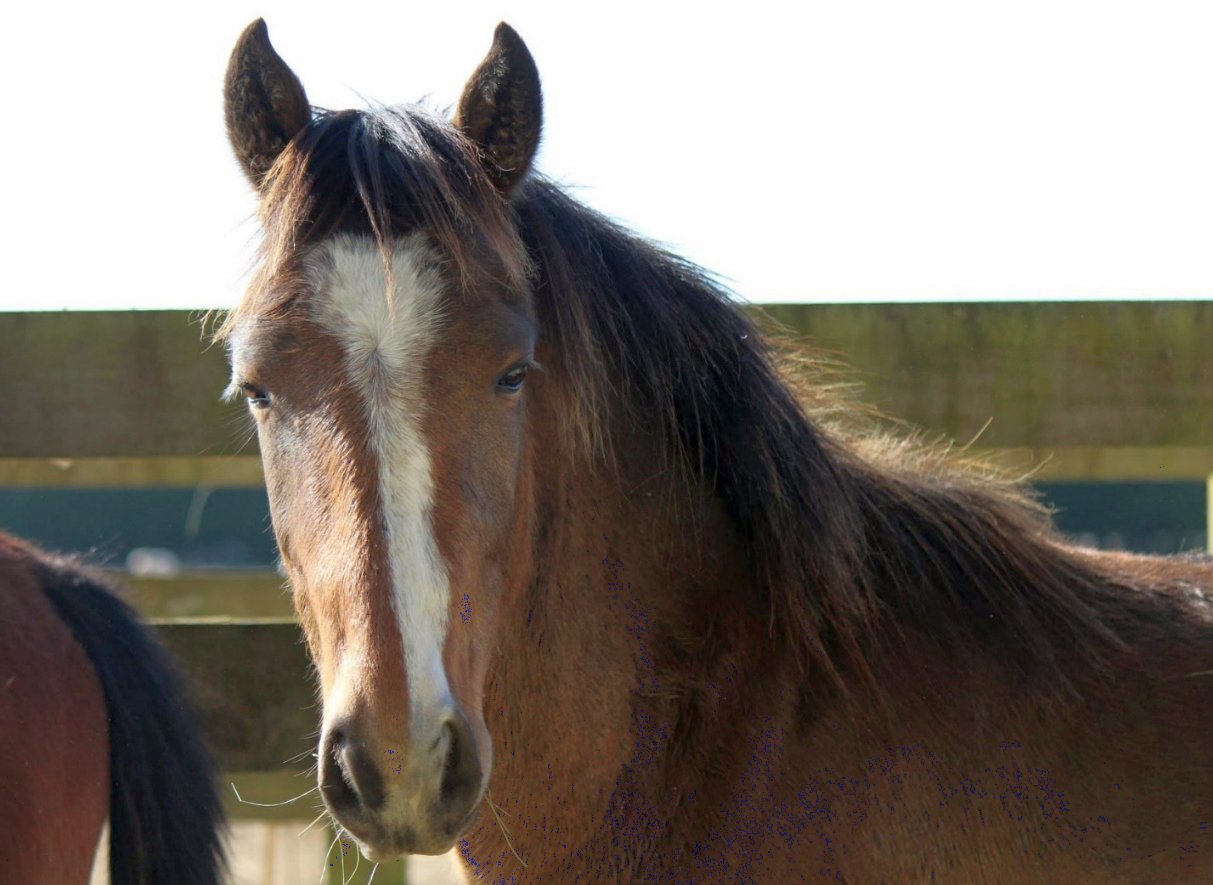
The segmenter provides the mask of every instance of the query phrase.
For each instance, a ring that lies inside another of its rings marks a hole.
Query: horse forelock
[[[255,273],[243,299],[226,317],[215,335],[221,341],[248,317],[275,316],[308,294],[301,268],[315,250],[341,234],[363,235],[377,244],[390,279],[391,253],[404,238],[423,231],[437,250],[442,267],[457,277],[461,291],[473,294],[484,289],[485,280],[497,283],[494,290],[525,297],[531,266],[504,201],[484,171],[478,149],[447,122],[417,106],[319,112],[278,157],[261,190],[259,212],[262,236]]]

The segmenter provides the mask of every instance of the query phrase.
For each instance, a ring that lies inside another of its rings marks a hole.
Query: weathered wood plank
[[[164,620],[222,616],[237,620],[273,618],[291,620],[294,616],[293,603],[284,578],[271,571],[189,571],[170,577],[135,576],[117,572],[112,575],[117,583],[128,588],[128,598],[145,618]]]
[[[44,458],[0,458],[0,487],[87,488],[144,487],[259,487],[264,481],[259,456],[255,455],[185,458],[166,457]]]
[[[211,487],[257,487],[264,484],[258,456],[241,456],[232,458],[68,459],[0,459],[0,488],[54,487],[58,488]],[[992,448],[982,445],[984,434],[969,451],[1003,466],[1012,474],[1029,475],[1036,480],[1132,481],[1203,480],[1213,474],[1213,446],[1071,446]]]
[[[856,370],[854,378],[866,385],[863,397],[894,417],[966,442],[988,423],[980,443],[991,448],[1120,447],[1205,447],[1213,445],[1213,369],[1206,357],[1213,334],[1213,302],[1120,302],[1116,303],[1034,303],[779,305],[762,310]],[[8,392],[5,421],[0,422],[0,457],[55,457],[216,456],[234,453],[246,425],[238,409],[217,402],[227,374],[222,351],[204,344],[195,314],[170,312],[0,313],[0,375]]]
[[[1033,482],[1076,481],[1125,482],[1130,481],[1203,481],[1213,474],[1213,447],[1177,446],[1105,447],[1101,446],[1069,446],[993,449],[982,446],[978,444],[967,451],[974,456],[985,459],[1002,469],[1007,475],[1023,478]]]
[[[305,769],[311,764],[319,721],[312,669],[297,625],[283,618],[238,622],[209,619],[170,623],[153,621],[158,634],[179,663],[200,716],[205,736],[224,771],[277,772]]]
[[[204,343],[198,314],[184,311],[0,313],[0,374],[5,390],[5,415],[0,424],[0,457],[74,457],[186,456],[234,454],[245,433],[246,418],[235,419],[239,411],[219,401],[227,373],[223,350]]]
[[[767,306],[765,313],[857,370],[855,378],[865,385],[864,399],[892,416],[966,443],[981,431],[980,445],[994,448],[1025,447],[1048,449],[1061,446],[1208,446],[1213,444],[1213,364],[1207,359],[1213,335],[1213,302],[1121,302],[1113,303],[1005,303]]]

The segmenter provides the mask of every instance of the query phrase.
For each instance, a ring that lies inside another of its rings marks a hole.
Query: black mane
[[[1046,513],[1024,492],[981,471],[966,471],[921,447],[887,441],[879,458],[861,458],[851,441],[814,420],[763,337],[730,294],[699,268],[645,241],[577,202],[548,180],[532,181],[516,203],[520,231],[536,267],[535,297],[542,325],[572,389],[584,398],[570,420],[582,422],[586,436],[601,446],[609,430],[593,423],[608,397],[622,398],[628,414],[647,425],[657,419],[680,464],[716,491],[739,529],[770,605],[773,625],[805,665],[815,664],[834,674],[857,667],[871,678],[867,651],[890,631],[910,628],[949,648],[976,636],[985,645],[995,640],[1015,667],[1027,673],[1053,663],[1061,648],[1084,653],[1094,661],[1119,642],[1097,609],[1106,582],[1062,551]]]

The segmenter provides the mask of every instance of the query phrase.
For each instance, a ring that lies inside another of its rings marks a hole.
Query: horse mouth
[[[435,822],[436,826],[428,827],[421,831],[407,824],[394,829],[377,822],[354,823],[348,824],[337,822],[340,828],[342,844],[352,841],[367,860],[373,863],[386,863],[396,861],[409,854],[426,855],[442,855],[453,849],[459,840],[471,827],[480,808],[482,799],[472,805],[459,820],[451,822]]]

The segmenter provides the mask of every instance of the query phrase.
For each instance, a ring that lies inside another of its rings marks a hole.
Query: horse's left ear
[[[518,34],[503,21],[497,27],[489,53],[467,83],[456,112],[455,125],[480,146],[484,154],[486,171],[502,193],[509,194],[525,176],[539,144],[542,116],[542,100],[538,72],[531,54]]]

